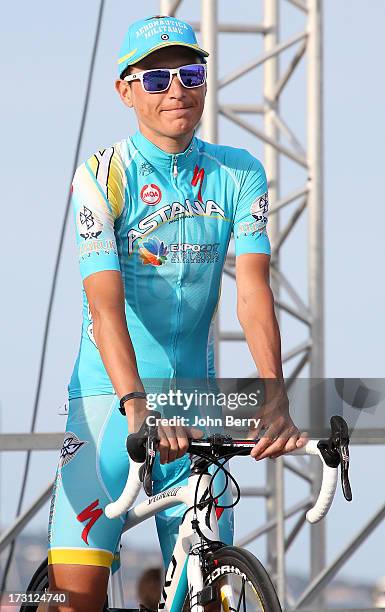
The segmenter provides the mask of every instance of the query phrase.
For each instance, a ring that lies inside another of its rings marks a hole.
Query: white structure
[[[283,365],[292,359],[298,359],[290,374],[284,377],[294,379],[309,363],[309,378],[320,378],[324,376],[323,241],[322,90],[322,0],[287,0],[305,15],[305,29],[285,40],[280,40],[280,11],[283,0],[259,0],[264,9],[263,23],[221,23],[218,18],[219,3],[215,0],[201,0],[201,23],[192,23],[195,30],[200,31],[202,47],[209,52],[208,90],[205,113],[202,120],[202,138],[210,142],[218,142],[218,114],[222,115],[264,143],[264,164],[269,182],[270,211],[269,216],[269,236],[272,244],[271,275],[278,320],[281,309],[305,325],[306,340],[300,339],[296,345],[282,356]],[[283,605],[295,603],[286,601],[285,572],[285,551],[303,523],[301,519],[285,544],[283,484],[285,461],[281,458],[273,462],[267,462],[267,482],[269,486],[265,491],[267,510],[267,532],[268,568],[276,583],[278,594]],[[280,267],[280,250],[306,208],[308,215],[308,250],[303,259],[302,266],[308,264],[308,300],[303,299]],[[307,130],[307,145],[306,151],[280,113],[282,95],[298,64],[305,55],[307,62],[307,86],[302,95],[306,98]],[[250,57],[243,57],[238,68],[219,81],[217,67],[220,62],[218,38],[233,33],[253,34],[263,37],[264,52],[256,58],[250,45]],[[236,99],[232,104],[220,104],[220,90],[258,67],[263,69],[263,89],[260,104],[250,104],[250,88],[240,88],[238,96],[246,95],[247,99]],[[315,578],[325,566],[324,527],[322,523],[311,528],[311,577]],[[280,169],[280,156],[291,160],[305,170],[305,180],[291,193],[285,194]],[[160,14],[183,16],[184,5],[191,7],[185,0],[160,0]],[[219,342],[244,341],[243,333],[224,331],[216,318],[217,368],[218,373]],[[318,393],[318,398],[312,397],[313,414],[318,415],[319,423],[323,423],[323,405]],[[290,204],[294,209],[288,222],[281,228],[280,211]],[[230,255],[226,260],[225,273],[235,278],[235,257]],[[320,484],[316,464],[312,461],[311,490],[315,491]],[[280,55],[290,48],[293,54],[285,69],[280,72]],[[309,594],[305,602],[321,607],[321,596],[316,600]],[[263,115],[264,129],[259,128],[253,119],[258,115]],[[259,530],[242,540],[243,544],[261,534]],[[281,297],[281,290],[285,291],[292,304],[286,303]],[[289,144],[282,144],[281,135],[286,140]]]

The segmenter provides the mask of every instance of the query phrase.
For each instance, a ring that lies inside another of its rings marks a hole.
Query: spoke
[[[240,612],[240,607],[242,600],[242,594],[244,599],[245,591],[245,579],[242,578],[242,588],[241,590],[239,604],[238,604],[236,612]],[[245,598],[244,600],[244,612],[245,612]]]

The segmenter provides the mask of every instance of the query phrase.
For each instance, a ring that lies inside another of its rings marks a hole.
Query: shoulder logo
[[[255,199],[251,205],[250,210],[251,215],[257,220],[261,220],[262,216],[266,216],[268,211],[269,204],[268,197],[268,192],[267,192],[261,196],[259,196]]]
[[[145,184],[141,190],[140,195],[141,199],[148,205],[153,206],[159,203],[162,197],[162,193],[159,187],[155,184]]]
[[[79,209],[79,213],[77,219],[78,227],[80,236],[86,240],[98,237],[102,232],[103,228],[103,224],[96,213],[85,205],[83,205],[83,209]]]

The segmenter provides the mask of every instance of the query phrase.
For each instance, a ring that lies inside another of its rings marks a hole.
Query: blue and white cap
[[[195,33],[191,26],[187,23],[175,17],[163,16],[156,16],[135,22],[129,27],[120,50],[118,62],[118,71],[120,76],[127,66],[132,65],[157,50],[168,46],[179,45],[193,49],[204,58],[210,55],[198,45]]]

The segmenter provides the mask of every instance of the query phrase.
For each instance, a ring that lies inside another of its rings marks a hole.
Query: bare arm
[[[128,331],[125,312],[124,289],[120,271],[105,270],[89,275],[83,282],[93,320],[93,334],[103,362],[116,393],[119,398],[132,391],[144,391],[138,372],[134,349]],[[130,431],[137,431],[146,413],[145,400],[134,399],[126,402],[125,407]]]
[[[289,412],[289,403],[284,386],[281,356],[281,341],[280,332],[274,309],[274,299],[269,282],[269,267],[270,259],[268,255],[261,253],[240,254],[236,259],[237,301],[237,315],[244,332],[251,353],[259,372],[260,378],[269,379],[265,383],[265,403],[258,415],[264,425],[268,428],[265,434],[254,448],[251,454],[254,458],[276,457],[283,453],[288,452],[305,444],[307,440],[306,436],[302,436],[291,419]]]
[[[271,378],[283,380],[281,357],[281,341],[279,328],[274,309],[274,298],[269,283],[269,266],[270,258],[265,254],[244,254],[236,258],[237,304],[237,313],[239,321],[244,331],[248,345],[255,363],[262,378]]]

